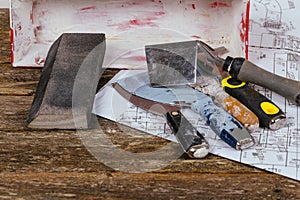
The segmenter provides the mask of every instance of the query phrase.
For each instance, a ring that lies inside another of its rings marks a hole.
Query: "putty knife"
[[[170,102],[158,101],[142,97],[136,92],[144,82],[146,80],[148,80],[147,74],[145,73],[119,80],[112,85],[118,93],[130,102],[135,105],[147,111],[164,116],[168,124],[180,145],[181,145],[184,152],[192,158],[202,158],[206,156],[209,152],[209,144],[201,133],[199,133],[180,111],[181,109],[180,105],[170,104]]]

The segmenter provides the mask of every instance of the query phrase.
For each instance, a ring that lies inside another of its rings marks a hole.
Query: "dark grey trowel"
[[[149,45],[145,47],[148,69],[149,76],[152,87],[166,86],[179,85],[193,84],[196,82],[197,74],[197,61],[198,41],[186,41],[184,42],[170,43],[153,45]]]
[[[106,47],[104,34],[74,33],[67,33],[62,35],[57,39],[49,50],[32,105],[27,121],[27,126],[31,128],[56,129],[84,129],[89,128],[92,116],[91,112],[98,83],[102,73],[102,65]]]

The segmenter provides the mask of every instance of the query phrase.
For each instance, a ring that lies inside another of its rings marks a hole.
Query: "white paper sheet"
[[[241,151],[234,150],[216,136],[205,123],[205,121],[189,109],[184,109],[183,113],[188,119],[206,138],[209,142],[211,146],[210,152],[216,155],[247,164],[292,178],[299,180],[299,169],[297,165],[297,160],[300,155],[298,151],[299,140],[299,136],[293,134],[290,124],[292,119],[290,117],[288,121],[289,126],[278,131],[261,130],[252,134],[256,141],[256,145],[249,149]],[[127,126],[176,142],[175,138],[166,124],[164,117],[147,112],[142,109],[135,106],[130,103],[116,92],[110,84],[119,79],[135,75],[144,71],[138,70],[125,70],[117,74],[96,96],[93,113],[103,117]],[[293,113],[286,113],[289,116]]]

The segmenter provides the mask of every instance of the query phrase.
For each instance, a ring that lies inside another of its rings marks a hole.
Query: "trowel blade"
[[[153,45],[149,45],[145,47],[150,82],[153,87],[161,86],[184,85],[188,84],[192,84],[196,82],[197,74],[197,41],[187,41],[185,42],[181,42],[162,44]]]

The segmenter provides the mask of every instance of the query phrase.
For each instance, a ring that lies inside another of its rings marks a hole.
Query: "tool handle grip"
[[[266,97],[255,90],[249,86],[248,86],[246,82],[243,82],[231,77],[229,77],[222,80],[222,85],[224,89],[228,94],[232,96],[238,100],[253,112],[259,119],[259,123],[262,128],[269,128],[272,130],[277,130],[283,127],[285,123],[286,119],[285,115],[281,109],[274,103]]]
[[[174,111],[170,112],[167,112],[165,116],[167,120],[167,122],[173,133],[182,147],[185,152],[192,158],[204,158],[209,152],[209,145],[203,135],[202,136],[185,117],[180,111]]]
[[[204,97],[194,102],[191,106],[192,110],[197,113],[205,119],[207,123],[210,127],[222,140],[235,149],[239,150],[248,148],[254,144],[253,139],[250,134],[241,123],[220,107],[216,106],[209,97]]]
[[[198,80],[201,80],[200,85],[196,84],[192,85],[193,88],[211,97],[212,97],[213,100],[215,104],[221,106],[224,110],[230,114],[240,122],[247,128],[249,132],[253,132],[256,131],[259,126],[259,120],[257,116],[249,109],[239,101],[235,98],[234,98],[224,91],[219,81],[216,81],[216,79],[212,79],[212,77],[208,77],[202,76]],[[203,83],[205,83],[205,86],[201,85]]]
[[[243,58],[235,58],[227,57],[225,63],[223,67],[224,70],[229,72],[231,76],[242,81],[246,82],[250,82],[264,87],[269,89],[294,102],[299,106],[300,104],[300,82],[290,79],[285,78],[269,72],[259,67],[253,63]]]
[[[259,120],[257,116],[248,108],[243,104],[235,98],[231,96],[224,91],[222,91],[228,95],[224,100],[225,105],[224,110],[228,112],[230,114],[245,126],[250,133],[253,132],[255,132],[259,127]]]

